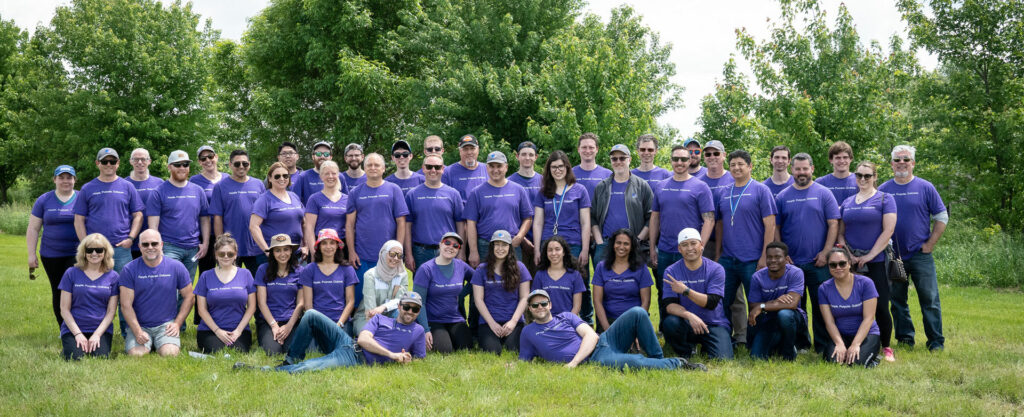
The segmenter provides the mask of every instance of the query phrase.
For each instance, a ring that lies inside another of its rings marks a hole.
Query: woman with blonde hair
[[[62,354],[65,360],[77,360],[86,355],[104,357],[109,357],[112,335],[112,322],[118,301],[119,290],[118,283],[119,275],[114,271],[113,248],[109,242],[102,234],[94,233],[85,237],[78,246],[76,257],[76,263],[65,271],[58,286],[60,293],[60,312],[63,322],[59,328],[63,347]]]

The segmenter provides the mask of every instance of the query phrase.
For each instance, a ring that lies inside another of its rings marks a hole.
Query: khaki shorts
[[[144,344],[139,344],[136,339],[134,333],[131,331],[126,332],[125,339],[125,352],[129,351],[135,347],[140,346],[144,346],[152,350],[159,350],[164,344],[171,344],[180,347],[180,335],[175,337],[167,336],[165,333],[166,326],[172,322],[153,327],[141,327],[142,331],[148,335],[150,340]]]

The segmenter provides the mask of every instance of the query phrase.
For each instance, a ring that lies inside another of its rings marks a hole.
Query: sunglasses
[[[331,156],[331,152],[329,151],[325,151],[321,152],[314,152],[314,156],[319,157],[329,157]]]
[[[101,254],[105,253],[105,248],[99,247],[87,247],[89,248],[85,248],[85,253],[88,254]]]
[[[841,268],[845,268],[848,266],[848,262],[844,260],[845,261],[833,262],[829,262],[828,264],[829,268],[836,269]]]
[[[871,173],[865,174],[859,173],[855,173],[856,178],[859,179],[870,179],[875,176],[873,175],[875,174],[869,174]]]
[[[395,259],[401,259],[403,255],[402,253],[389,252],[388,255],[390,258]]]
[[[689,150],[689,153],[692,155],[698,156],[701,154],[701,150]]]
[[[102,165],[117,165],[119,161],[115,159],[103,159],[105,160],[101,160],[98,162]]]
[[[625,156],[620,156],[618,157],[610,157],[610,161],[613,162],[624,162],[628,160],[630,158]]]
[[[907,163],[912,161],[912,159],[908,157],[903,157],[905,158],[894,158],[893,157],[892,162],[900,163],[899,162]]]
[[[391,155],[395,158],[406,158],[410,157],[411,153],[409,152],[396,152]]]
[[[704,154],[707,158],[708,156],[712,157],[717,157],[721,155],[722,155],[722,153],[718,151],[713,151],[715,152],[705,152]]]
[[[689,161],[689,157],[671,157],[672,162],[687,162]]]
[[[442,151],[444,149],[441,147],[425,147],[424,150],[426,152],[436,152],[438,153]]]
[[[656,151],[656,149],[654,148],[639,148],[638,151],[642,153],[652,153]]]
[[[216,157],[216,155],[208,155],[206,156],[199,156],[198,160],[201,162],[206,162],[204,161],[215,159]]]
[[[442,242],[445,246],[449,246],[455,249],[460,249],[461,247],[461,243],[452,239],[447,239]]]
[[[549,302],[545,301],[542,302],[532,303],[531,302],[530,307],[534,309],[542,307],[547,307],[549,304]]]
[[[139,245],[140,248],[155,248],[159,246],[161,242],[140,242]]]
[[[188,162],[177,162],[170,164],[170,165],[175,168],[188,168],[190,167],[190,163]]]
[[[274,180],[287,179],[291,178],[290,177],[290,174],[286,173],[284,174],[274,174],[273,177]]]
[[[438,165],[426,164],[423,166],[425,171],[426,170],[434,170],[439,171],[443,169],[445,167],[442,165]]]
[[[402,310],[407,312],[418,313],[420,312],[421,307],[417,305],[409,304],[403,304],[402,306]]]
[[[222,258],[230,258],[235,257],[236,253],[234,252],[218,252],[215,256]]]
[[[237,161],[233,163],[233,166],[236,168],[244,168],[242,167],[248,168],[250,165],[251,164],[247,161]]]

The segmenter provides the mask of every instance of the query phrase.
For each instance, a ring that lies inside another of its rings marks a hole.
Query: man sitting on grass
[[[662,350],[646,311],[639,307],[634,307],[623,314],[600,336],[584,321],[571,312],[565,312],[552,316],[550,310],[550,297],[545,290],[537,289],[528,296],[527,324],[521,333],[520,348],[520,360],[528,361],[538,356],[548,361],[566,363],[566,367],[572,368],[587,360],[603,365],[621,369],[625,367],[634,368],[707,370],[703,364],[690,363],[684,358],[663,358]],[[640,348],[650,356],[627,353],[634,342],[638,340]]]
[[[400,298],[397,304],[389,308],[401,307],[397,319],[388,317],[384,314],[377,314],[370,319],[358,336],[358,342],[354,342],[334,321],[315,310],[306,311],[299,324],[295,329],[292,343],[283,363],[272,369],[292,373],[338,367],[345,367],[363,364],[369,365],[396,362],[403,364],[410,363],[413,358],[424,358],[426,349],[424,330],[416,321],[422,306],[422,300],[419,294],[410,292]],[[324,356],[303,361],[309,345],[315,340],[320,351],[325,352]],[[234,368],[253,368],[239,361]],[[356,343],[362,350],[361,355],[356,349]],[[263,370],[271,370],[269,366]]]

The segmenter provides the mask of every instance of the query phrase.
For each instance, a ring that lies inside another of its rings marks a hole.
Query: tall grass
[[[974,220],[966,220],[951,223],[934,251],[939,282],[962,286],[982,286],[996,288],[1010,288],[1021,289],[1024,285],[1024,240],[1021,236],[1006,232],[997,225],[984,227]]]
[[[25,202],[14,202],[9,204],[0,205],[0,233],[15,235],[24,235],[27,230],[30,212],[33,204]]]

